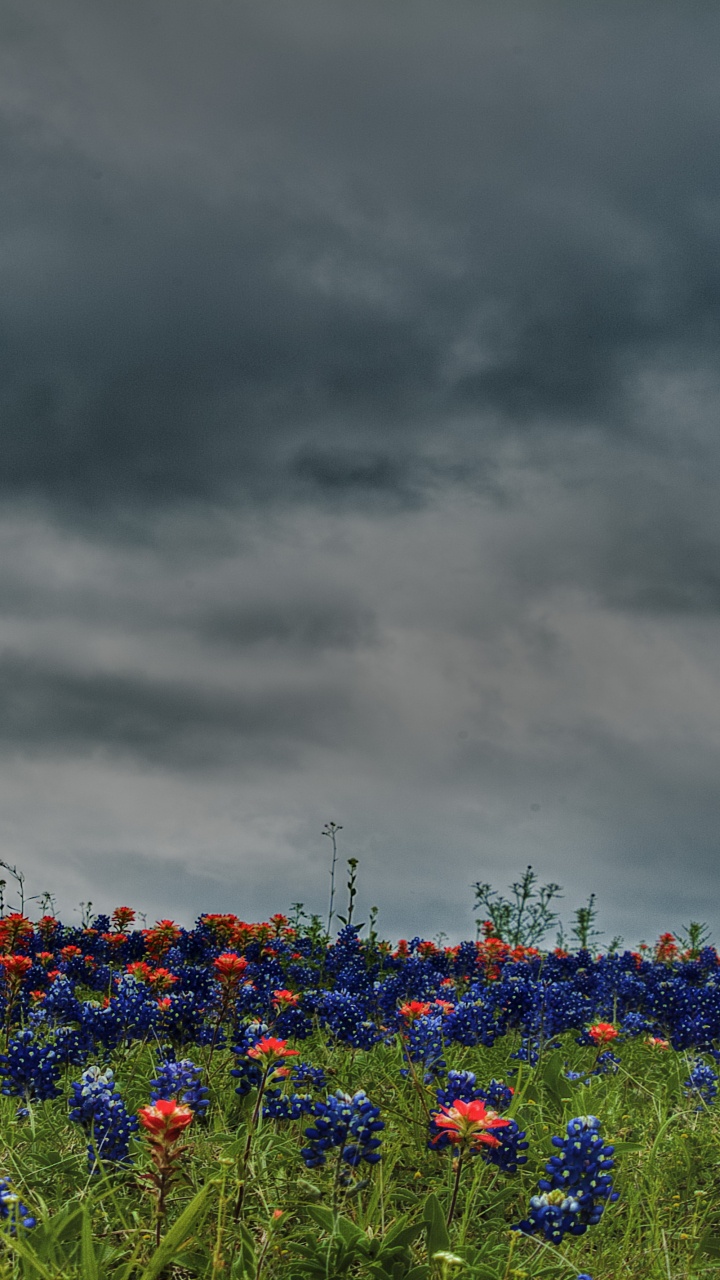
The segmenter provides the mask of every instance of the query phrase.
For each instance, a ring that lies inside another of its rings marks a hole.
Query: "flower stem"
[[[447,1226],[450,1226],[453,1219],[457,1201],[463,1162],[462,1154],[458,1154],[453,1191],[447,1218]]]

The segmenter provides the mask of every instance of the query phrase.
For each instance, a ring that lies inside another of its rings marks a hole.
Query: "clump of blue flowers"
[[[158,1075],[151,1083],[151,1103],[155,1103],[160,1099],[173,1100],[190,1107],[197,1118],[202,1119],[205,1115],[209,1105],[208,1088],[201,1083],[202,1069],[187,1058],[180,1061],[166,1060],[160,1064]]]
[[[25,1102],[49,1100],[60,1095],[58,1084],[62,1069],[62,1060],[53,1046],[37,1044],[30,1029],[26,1029],[17,1033],[10,1041],[7,1054],[0,1055],[0,1075],[4,1078],[0,1090],[5,1096],[21,1097]]]
[[[370,1164],[378,1163],[380,1156],[380,1139],[374,1136],[385,1127],[383,1121],[379,1119],[379,1108],[371,1103],[364,1091],[359,1091],[352,1095],[339,1092],[313,1104],[314,1124],[305,1129],[305,1134],[309,1141],[301,1153],[307,1168],[313,1168],[326,1164],[326,1153],[333,1148],[339,1148],[341,1159],[354,1168],[363,1160]]]
[[[113,1071],[109,1068],[102,1069],[92,1065],[84,1072],[79,1082],[73,1082],[70,1103],[70,1119],[83,1125],[91,1140],[88,1146],[88,1165],[91,1173],[97,1173],[99,1160],[120,1164],[129,1164],[129,1139],[138,1127],[137,1119],[129,1115],[115,1087]]]
[[[606,1203],[618,1200],[618,1193],[614,1191],[610,1171],[614,1164],[612,1157],[614,1147],[605,1144],[600,1134],[600,1120],[593,1116],[580,1116],[568,1122],[566,1138],[553,1137],[552,1142],[559,1152],[546,1163],[547,1178],[538,1180],[539,1194],[531,1198],[529,1216],[514,1228],[528,1234],[542,1233],[552,1244],[560,1244],[565,1234],[580,1235],[600,1220]]]

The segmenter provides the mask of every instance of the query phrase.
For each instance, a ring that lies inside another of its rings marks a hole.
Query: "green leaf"
[[[341,1215],[337,1220],[337,1228],[341,1237],[347,1244],[352,1246],[356,1245],[360,1240],[367,1241],[367,1238],[359,1227],[350,1219]]]
[[[545,1088],[551,1099],[561,1110],[574,1096],[574,1091],[569,1081],[563,1075],[563,1056],[561,1051],[555,1051],[548,1059],[542,1071],[542,1078]]]
[[[155,1280],[190,1240],[192,1229],[204,1213],[210,1192],[218,1185],[216,1180],[210,1180],[196,1195],[180,1216],[153,1254],[147,1266],[142,1272],[140,1280]]]
[[[715,1258],[720,1258],[720,1236],[713,1234],[712,1230],[708,1229],[701,1237],[697,1245],[695,1253],[695,1257],[704,1256]]]
[[[315,1205],[311,1205],[306,1208],[309,1216],[323,1228],[332,1233],[335,1231],[336,1217],[333,1211],[321,1206]]]
[[[83,1280],[98,1280],[98,1269],[92,1235],[92,1224],[89,1213],[83,1206],[81,1226],[81,1232],[80,1255]]]
[[[382,1241],[381,1255],[390,1249],[405,1248],[412,1242],[423,1229],[423,1223],[418,1223],[409,1226],[405,1225],[407,1218],[402,1218],[388,1230]]]
[[[22,1275],[28,1280],[54,1280],[52,1275],[38,1257],[34,1250],[28,1246],[25,1240],[19,1236],[7,1242],[14,1251],[20,1255],[23,1264]]]
[[[425,1201],[423,1208],[423,1220],[425,1224],[427,1249],[430,1258],[435,1252],[448,1250],[450,1246],[450,1240],[445,1221],[445,1215],[436,1194],[430,1193]]]

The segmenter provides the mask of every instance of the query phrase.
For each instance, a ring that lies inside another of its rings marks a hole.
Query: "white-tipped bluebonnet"
[[[321,1091],[326,1088],[327,1081],[325,1073],[323,1069],[319,1067],[315,1067],[308,1063],[304,1062],[297,1062],[291,1068],[291,1075],[293,1082],[297,1085],[304,1085],[314,1091]]]
[[[191,1108],[195,1116],[200,1119],[204,1117],[209,1106],[208,1088],[201,1083],[202,1069],[188,1059],[177,1061],[169,1059],[160,1064],[157,1077],[151,1081],[151,1090],[150,1099],[153,1104],[160,1099],[175,1100]]]
[[[112,1069],[91,1066],[83,1073],[80,1081],[71,1084],[70,1119],[83,1125],[91,1140],[88,1146],[88,1165],[91,1173],[97,1173],[99,1160],[123,1165],[129,1163],[129,1139],[138,1127],[137,1118],[129,1115],[116,1089]]]
[[[539,1194],[531,1198],[529,1216],[514,1228],[529,1234],[540,1232],[553,1243],[559,1244],[565,1234],[582,1235],[588,1227],[600,1221],[606,1203],[618,1200],[618,1193],[614,1191],[610,1171],[614,1164],[612,1157],[614,1147],[604,1144],[600,1131],[600,1120],[593,1116],[579,1116],[568,1122],[565,1138],[553,1137],[552,1142],[559,1152],[546,1163],[547,1178],[538,1180]]]
[[[230,1070],[230,1075],[239,1081],[235,1091],[239,1096],[244,1097],[253,1089],[259,1087],[262,1081],[263,1069],[259,1063],[248,1057],[248,1050],[254,1047],[268,1032],[268,1024],[261,1022],[254,1022],[247,1025],[243,1030],[239,1043],[233,1047],[232,1051],[236,1056],[236,1066]]]
[[[371,1103],[364,1091],[359,1091],[352,1095],[339,1092],[313,1104],[314,1124],[305,1129],[305,1134],[309,1141],[301,1154],[307,1167],[311,1168],[326,1164],[326,1153],[333,1148],[341,1148],[341,1159],[353,1167],[357,1166],[362,1160],[372,1164],[380,1159],[380,1140],[375,1135],[385,1127],[384,1122],[379,1119],[379,1109]]]
[[[53,1046],[39,1044],[34,1041],[32,1030],[28,1028],[17,1033],[10,1041],[7,1054],[0,1055],[0,1075],[4,1078],[0,1090],[4,1095],[23,1098],[26,1102],[47,1100],[59,1096],[58,1082],[61,1074],[62,1062]]]
[[[266,1090],[262,1112],[264,1118],[278,1120],[297,1120],[303,1115],[312,1115],[314,1110],[314,1101],[311,1094],[283,1094],[280,1089]]]

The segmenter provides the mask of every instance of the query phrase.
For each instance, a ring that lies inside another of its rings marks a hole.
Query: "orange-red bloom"
[[[29,957],[19,954],[0,956],[0,964],[4,970],[7,978],[10,983],[16,986],[20,984],[32,967],[33,963]]]
[[[245,957],[233,952],[224,952],[213,961],[213,965],[217,979],[225,986],[236,986],[244,974],[248,963]]]
[[[297,1006],[299,1002],[299,996],[287,989],[278,989],[273,992],[272,999],[273,1006],[276,1010],[281,1011],[288,1008]]]
[[[288,1041],[273,1037],[265,1036],[247,1051],[247,1056],[262,1063],[267,1067],[274,1062],[289,1056],[294,1056],[298,1054],[298,1050],[287,1047]]]
[[[499,1140],[491,1131],[509,1125],[509,1120],[500,1117],[497,1112],[488,1107],[483,1100],[465,1101],[458,1099],[449,1106],[442,1107],[440,1113],[433,1113],[434,1124],[445,1133],[451,1143],[471,1150],[482,1145],[495,1147],[499,1145]]]
[[[179,977],[163,967],[159,967],[151,970],[147,980],[154,992],[168,990],[179,981]]]
[[[122,930],[126,929],[128,925],[134,922],[136,915],[135,910],[126,906],[120,906],[115,908],[112,914],[112,920],[118,930]]]
[[[141,1123],[150,1133],[152,1137],[164,1144],[169,1145],[176,1141],[182,1132],[193,1120],[193,1112],[191,1108],[172,1100],[159,1099],[154,1105],[145,1106],[139,1110],[138,1115]]]
[[[399,1015],[408,1023],[413,1022],[419,1018],[429,1015],[432,1009],[432,1003],[414,1000],[402,1004],[399,1009]]]
[[[588,1034],[596,1045],[605,1044],[613,1040],[618,1036],[618,1032],[613,1024],[605,1022],[599,1022],[588,1029]]]
[[[20,913],[12,913],[0,920],[0,950],[9,953],[27,945],[34,931],[31,921]]]
[[[164,919],[156,922],[154,928],[141,931],[145,940],[146,951],[156,963],[165,953],[181,936],[181,930],[172,920]]]

